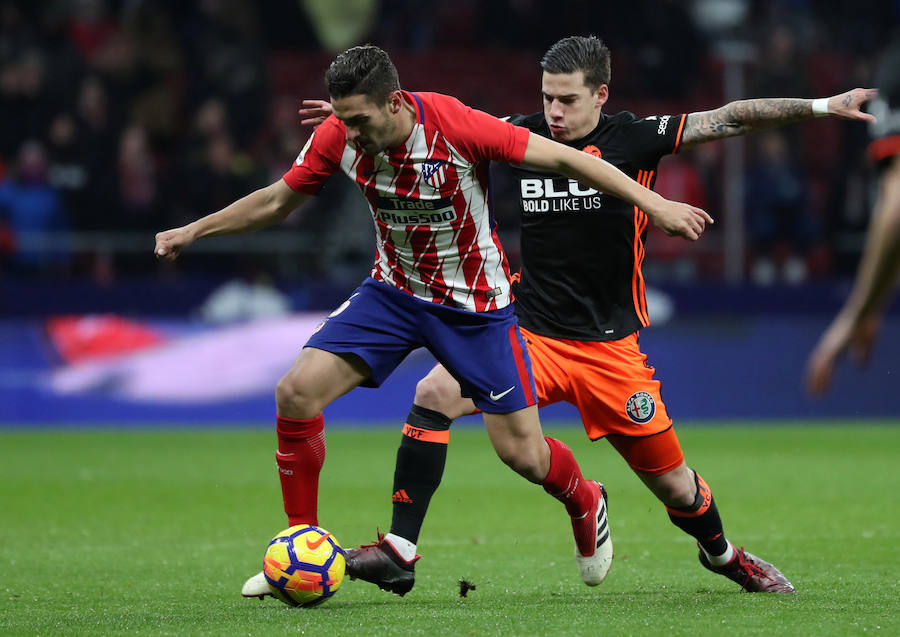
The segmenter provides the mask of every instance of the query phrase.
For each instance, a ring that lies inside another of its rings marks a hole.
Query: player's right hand
[[[303,107],[297,111],[301,118],[301,125],[316,127],[323,123],[328,116],[332,114],[332,108],[329,101],[304,99],[301,103]]]
[[[683,203],[671,201],[661,198],[663,202],[652,210],[647,210],[648,216],[653,220],[654,224],[669,236],[677,236],[694,241],[700,238],[707,225],[715,223],[712,217],[702,209]]]
[[[175,260],[179,255],[182,250],[193,242],[193,236],[187,228],[187,226],[177,228],[168,230],[155,234],[155,246],[154,253],[157,258],[161,258],[169,260]]]

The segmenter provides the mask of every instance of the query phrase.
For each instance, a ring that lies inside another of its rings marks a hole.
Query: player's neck
[[[570,142],[574,142],[582,139],[596,129],[599,124],[601,114],[598,110],[596,118],[594,118],[583,127],[577,131],[573,131]]]
[[[390,147],[395,148],[404,144],[412,133],[416,119],[416,111],[413,105],[404,100],[403,107],[397,115],[395,121],[396,131]]]

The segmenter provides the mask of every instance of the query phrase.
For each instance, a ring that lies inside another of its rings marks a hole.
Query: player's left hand
[[[301,125],[316,127],[323,123],[328,116],[332,114],[332,108],[330,102],[322,100],[314,100],[306,99],[301,102],[302,108],[297,111],[301,118]]]
[[[871,122],[877,121],[874,116],[861,110],[862,105],[878,96],[878,89],[869,89],[857,88],[839,95],[833,96],[828,99],[828,108],[829,114],[844,119]]]
[[[830,386],[836,361],[849,349],[854,362],[859,366],[865,365],[869,360],[880,326],[878,318],[864,318],[856,321],[851,317],[841,313],[834,321],[824,334],[810,356],[807,366],[807,389],[810,394],[816,396],[824,395]]]

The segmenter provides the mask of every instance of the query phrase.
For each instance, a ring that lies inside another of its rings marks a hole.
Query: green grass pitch
[[[606,442],[589,443],[579,428],[546,428],[572,446],[587,476],[607,483],[616,557],[609,579],[598,588],[586,588],[578,578],[568,524],[561,506],[497,461],[481,428],[465,427],[453,431],[447,471],[422,533],[416,586],[404,599],[347,578],[335,598],[314,609],[292,609],[274,600],[243,600],[238,593],[245,578],[259,570],[267,541],[285,525],[274,461],[274,433],[258,430],[27,432],[0,430],[0,634],[284,635],[899,635],[900,619],[900,423],[744,424],[719,427],[683,427],[679,432],[690,464],[699,470],[714,491],[729,539],[777,565],[798,588],[795,596],[750,595],[698,565],[694,543],[670,524],[664,511]],[[393,461],[400,427],[376,429],[330,429],[320,493],[320,522],[347,547],[374,540],[376,526],[389,527]],[[473,582],[477,588],[460,598],[458,580]]]

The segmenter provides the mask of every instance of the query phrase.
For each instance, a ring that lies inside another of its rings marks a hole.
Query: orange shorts
[[[647,356],[640,351],[637,332],[619,340],[598,342],[558,339],[538,335],[520,327],[528,347],[540,406],[567,401],[578,408],[588,438],[595,440],[608,436],[610,441],[634,470],[660,475],[675,468],[683,462],[683,454],[660,394],[661,383],[653,378],[654,368],[647,364]]]

